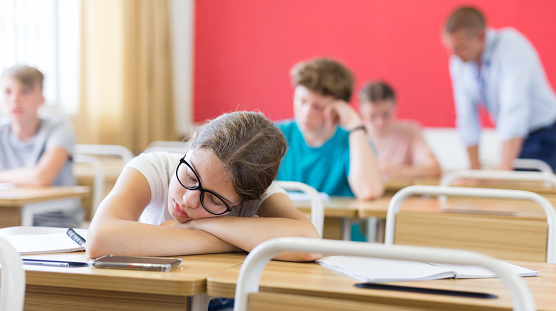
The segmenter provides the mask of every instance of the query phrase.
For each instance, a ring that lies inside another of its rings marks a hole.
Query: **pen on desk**
[[[62,261],[53,260],[35,259],[22,258],[23,263],[27,265],[53,266],[56,267],[85,267],[89,266],[89,264],[85,262]]]
[[[407,292],[420,293],[429,294],[444,295],[464,297],[474,298],[491,299],[497,298],[497,296],[493,294],[478,292],[461,291],[457,290],[452,290],[429,288],[425,288],[409,286],[394,285],[388,284],[376,283],[369,282],[365,283],[358,283],[353,286],[362,288],[384,290],[402,291]]]
[[[76,232],[73,228],[69,228],[66,233],[71,239],[81,246],[85,246],[86,240]]]

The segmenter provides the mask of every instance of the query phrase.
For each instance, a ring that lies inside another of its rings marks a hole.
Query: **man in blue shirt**
[[[379,172],[377,160],[366,137],[364,126],[357,112],[348,104],[352,94],[354,82],[354,76],[347,68],[334,60],[318,58],[295,65],[291,73],[294,88],[294,112],[295,120],[289,120],[278,124],[289,144],[289,148],[282,162],[277,178],[279,180],[298,181],[311,185],[319,191],[335,196],[354,196],[360,199],[373,199],[381,196],[384,188]]]
[[[513,160],[517,158],[531,158],[546,161],[554,170],[556,166],[556,97],[547,79],[537,52],[529,41],[521,34],[513,28],[506,28],[498,30],[487,28],[483,14],[473,7],[462,7],[452,13],[445,25],[443,39],[446,48],[453,54],[450,59],[450,67],[457,118],[457,129],[467,149],[472,169],[479,169],[478,146],[481,128],[478,113],[478,106],[483,105],[496,125],[497,134],[503,142],[502,147],[502,155],[499,169],[510,171],[513,167]]]

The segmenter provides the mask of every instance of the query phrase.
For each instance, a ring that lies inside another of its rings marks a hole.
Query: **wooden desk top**
[[[271,261],[266,266],[261,279],[260,291],[276,292],[356,301],[384,303],[398,305],[419,305],[424,310],[467,310],[485,308],[511,309],[512,305],[511,296],[502,282],[498,279],[451,279],[411,282],[397,282],[391,284],[458,290],[475,291],[491,293],[497,295],[498,299],[483,299],[463,298],[437,295],[365,289],[353,287],[358,281],[314,263],[295,263]],[[524,278],[534,297],[538,310],[556,310],[556,264],[511,261],[513,263],[531,269],[540,270],[540,276]],[[235,293],[235,287],[240,265],[210,276],[208,280],[208,295],[233,298]]]
[[[463,182],[454,184],[451,186],[464,187],[486,188],[499,189],[508,189],[529,191],[541,194],[556,194],[556,187],[552,185],[548,185],[541,181],[515,181],[511,180],[507,181],[499,180],[493,181],[476,179],[472,182]],[[387,180],[385,183],[385,188],[386,192],[392,194],[410,185],[439,185],[441,178],[415,178],[399,179]]]
[[[433,212],[437,213],[444,212],[487,215],[514,217],[537,219],[546,217],[541,207],[532,202],[516,200],[493,200],[478,198],[448,198],[447,204],[442,204],[435,198],[409,197],[402,203],[401,212],[406,211]],[[376,217],[382,219],[386,218],[387,210],[392,196],[385,196],[376,200],[368,201],[358,200],[353,198],[335,197],[331,197],[329,201],[325,202],[325,217],[352,217],[361,218]],[[310,213],[310,202],[302,202],[294,202],[295,206],[303,212]],[[556,196],[547,198],[554,204],[556,203]]]
[[[82,289],[168,295],[189,296],[206,293],[206,278],[211,275],[242,263],[247,253],[223,253],[219,254],[193,255],[180,257],[183,261],[182,267],[168,272],[141,271],[93,268],[88,267],[80,268],[54,267],[45,266],[25,265],[26,275],[26,285],[32,285],[51,286]],[[22,256],[26,258],[36,258],[84,262],[88,259],[83,251],[74,253],[30,255]]]
[[[182,266],[169,272],[142,271],[113,269],[103,269],[87,267],[77,268],[25,265],[27,285],[36,285],[98,290],[184,296],[189,296],[206,293],[206,279],[210,275],[241,264],[248,253],[244,252],[232,253],[211,254],[182,256],[174,256],[182,258],[183,262]],[[15,226],[1,229],[0,236],[27,234],[43,234],[65,232],[66,228],[38,227]],[[28,258],[83,262],[90,260],[85,252],[27,255],[21,257]]]
[[[79,186],[61,186],[37,187],[17,186],[19,187],[8,189],[0,190],[0,206],[11,207],[19,207],[26,204],[43,201],[73,197],[82,197],[90,193],[89,187]]]
[[[362,204],[368,204],[375,201],[360,201],[354,198],[340,197],[330,197],[330,200],[324,202],[325,212],[325,217],[357,217],[358,213],[359,206]],[[311,210],[310,201],[293,201],[296,208],[305,213],[309,214]]]

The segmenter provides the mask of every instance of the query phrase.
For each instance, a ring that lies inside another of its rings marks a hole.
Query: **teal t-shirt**
[[[308,146],[305,140],[295,121],[289,120],[277,124],[278,128],[282,131],[289,145],[289,148],[282,162],[276,179],[278,180],[303,182],[310,185],[319,191],[332,196],[354,196],[348,182],[349,166],[349,133],[338,127],[335,134],[325,143],[321,146],[316,148]]]

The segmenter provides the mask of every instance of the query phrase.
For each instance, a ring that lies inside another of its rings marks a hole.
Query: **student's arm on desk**
[[[293,203],[286,194],[281,193],[277,193],[268,197],[261,205],[257,216],[249,218],[241,217],[216,217],[192,220],[182,224],[174,222],[175,226],[179,228],[195,229],[204,231],[218,237],[228,243],[236,246],[246,251],[250,251],[255,247],[264,241],[279,237],[298,237],[319,238],[319,234],[308,218],[294,207]],[[276,256],[274,259],[289,261],[311,261],[321,258],[320,254],[314,254],[291,252],[285,252]]]
[[[69,153],[63,147],[57,147],[45,151],[35,166],[8,170],[0,171],[0,182],[8,182],[21,185],[40,186],[47,186],[52,184],[68,160]]]
[[[137,222],[141,214],[150,201],[151,197],[151,190],[145,177],[135,169],[129,168],[124,170],[118,179],[113,189],[100,205],[88,230],[87,251],[89,256],[93,258],[108,254],[119,255],[150,256],[169,256],[225,252],[238,251],[238,248],[210,234],[200,230],[184,230],[169,226],[156,226]]]

